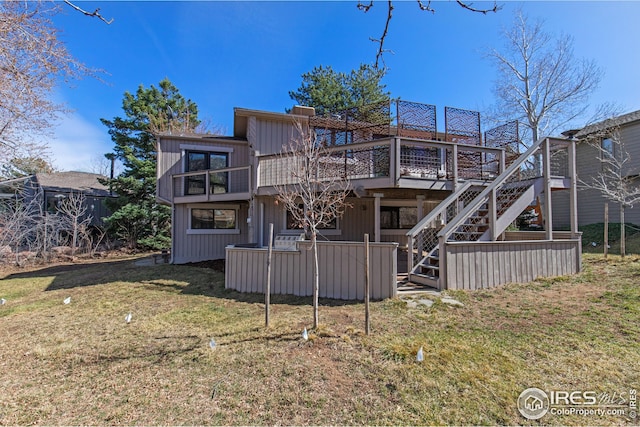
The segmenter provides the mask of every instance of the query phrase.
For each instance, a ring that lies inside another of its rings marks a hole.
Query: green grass
[[[465,307],[452,307],[437,301],[430,310],[420,306],[411,310],[399,298],[371,303],[372,335],[364,335],[364,304],[321,300],[320,314],[321,326],[304,342],[300,332],[312,323],[311,299],[272,295],[271,328],[265,330],[263,296],[241,294],[224,289],[223,276],[213,270],[186,266],[138,266],[128,260],[81,266],[62,266],[6,274],[0,281],[0,297],[8,300],[0,309],[1,372],[0,421],[2,425],[49,424],[177,425],[354,424],[380,425],[489,424],[621,425],[638,423],[620,416],[591,417],[547,415],[539,421],[529,422],[515,408],[519,393],[530,386],[550,390],[594,390],[600,393],[625,393],[640,385],[640,286],[640,258],[586,255],[583,273],[577,276],[541,280],[525,285],[510,285],[492,290],[452,293]],[[423,347],[425,362],[416,362],[415,355]],[[215,351],[208,347],[211,336],[219,343]],[[128,311],[134,315],[130,325],[123,320]],[[68,295],[73,299],[69,306],[61,303]]]
[[[602,254],[604,251],[604,223],[597,223],[579,227],[579,229],[582,233],[583,253],[597,253]],[[626,254],[640,254],[640,226],[633,224],[626,224],[625,230],[626,234]],[[621,223],[610,223],[608,231],[609,249],[609,253],[619,255],[620,253],[620,239]]]

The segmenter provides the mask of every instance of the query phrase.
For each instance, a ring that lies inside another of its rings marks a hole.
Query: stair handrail
[[[487,202],[491,193],[504,184],[506,180],[510,178],[515,172],[519,170],[521,165],[540,148],[543,142],[549,140],[549,137],[542,137],[529,147],[528,150],[524,153],[487,187],[470,203],[437,234],[439,239],[448,236],[465,222],[468,216],[479,209],[482,204]]]
[[[446,211],[451,204],[453,202],[459,198],[466,190],[472,186],[477,184],[472,181],[468,181],[458,188],[439,204],[436,208],[431,211],[410,230],[406,234],[406,236],[414,238],[431,222]]]

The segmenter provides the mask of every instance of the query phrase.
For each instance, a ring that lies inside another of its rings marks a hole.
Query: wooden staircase
[[[536,164],[531,161],[532,156],[539,155],[543,139],[533,145],[491,183],[467,182],[455,191],[407,233],[409,253],[408,280],[414,283],[440,289],[446,288],[446,284],[441,281],[441,252],[448,242],[496,241],[506,229],[544,190],[544,177],[534,173],[527,173],[527,165]]]

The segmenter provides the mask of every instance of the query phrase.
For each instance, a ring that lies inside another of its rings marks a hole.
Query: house
[[[234,135],[227,137],[204,135],[162,135],[158,136],[157,200],[172,207],[172,262],[179,263],[226,258],[227,287],[242,290],[261,292],[269,224],[273,224],[278,241],[302,232],[294,227],[276,196],[280,186],[293,184],[291,171],[302,158],[282,151],[300,127],[313,130],[330,152],[330,167],[317,173],[338,173],[350,182],[351,195],[346,213],[321,232],[320,255],[324,296],[352,299],[362,296],[361,280],[362,254],[363,235],[371,235],[373,264],[374,293],[382,298],[396,294],[396,273],[404,271],[411,282],[443,289],[471,289],[572,273],[580,270],[580,239],[575,222],[569,232],[554,232],[551,192],[562,193],[575,217],[575,175],[573,167],[574,144],[571,139],[543,138],[524,153],[520,153],[516,122],[509,123],[481,134],[479,113],[450,107],[445,108],[444,131],[437,129],[436,106],[399,100],[321,117],[316,116],[313,108],[296,106],[289,114],[234,108]],[[277,251],[276,268],[282,293],[309,295],[306,242],[300,241],[294,251]],[[518,215],[536,200],[541,200],[546,231],[523,233],[507,231]]]
[[[565,135],[572,137],[576,140],[576,165],[579,178],[586,183],[596,172],[600,172],[604,166],[601,161],[602,152],[593,143],[609,150],[617,150],[619,146],[611,136],[614,131],[617,138],[622,144],[630,159],[621,171],[623,176],[638,179],[640,175],[640,110],[598,122],[577,130],[566,131]],[[608,202],[609,206],[609,222],[620,222],[620,212],[618,203],[606,200],[598,190],[591,189],[586,185],[580,184],[578,194],[578,222],[580,226],[604,222],[604,204]],[[564,200],[557,200],[556,219],[558,225],[567,227],[569,223],[569,210]],[[625,209],[625,223],[640,224],[640,205]]]
[[[37,173],[33,175],[8,181],[0,182],[0,187],[4,188],[0,198],[5,199],[15,198],[15,193],[21,193],[26,201],[37,200],[42,212],[55,212],[60,200],[72,194],[82,194],[85,198],[84,202],[87,208],[86,216],[91,215],[91,226],[102,226],[104,217],[110,216],[110,212],[105,204],[105,200],[113,195],[107,186],[99,182],[100,179],[106,179],[106,177],[97,174],[82,172],[55,172],[51,173]]]

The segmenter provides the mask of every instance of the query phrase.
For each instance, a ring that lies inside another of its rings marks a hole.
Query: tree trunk
[[[319,274],[318,257],[317,240],[316,241],[317,234],[316,230],[312,230],[311,235],[311,242],[313,258],[313,324],[313,328],[317,329],[319,322],[318,305],[319,283]]]
[[[625,207],[623,203],[621,203],[620,206],[620,220],[621,224],[620,239],[620,251],[621,257],[625,257],[626,253],[626,246],[625,239],[626,241],[625,230]]]

